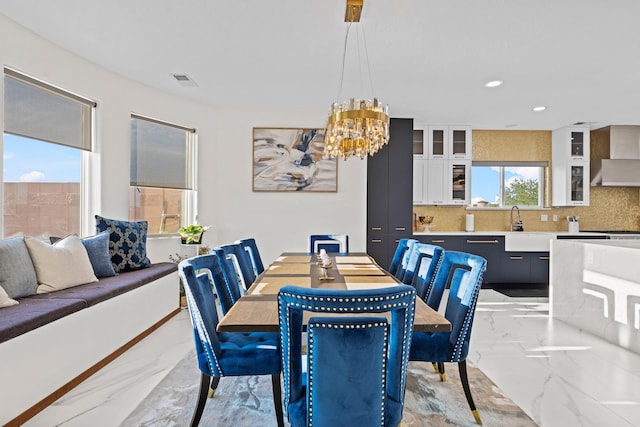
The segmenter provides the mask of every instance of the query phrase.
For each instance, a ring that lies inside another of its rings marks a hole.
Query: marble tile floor
[[[548,298],[510,298],[491,290],[482,290],[474,324],[469,360],[484,372],[514,401],[540,425],[546,427],[599,426],[640,426],[640,355],[630,352],[548,317]],[[28,422],[27,427],[83,427],[87,426],[102,427],[124,426],[123,421],[154,387],[193,346],[191,327],[187,312],[183,311],[157,331]]]

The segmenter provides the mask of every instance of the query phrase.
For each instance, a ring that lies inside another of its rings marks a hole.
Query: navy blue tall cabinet
[[[373,156],[369,156],[367,162],[367,253],[375,259],[378,264],[384,268],[388,268],[394,251],[399,239],[412,236],[413,218],[413,192],[412,188],[413,180],[413,119],[397,118],[390,118],[390,140],[380,151]]]

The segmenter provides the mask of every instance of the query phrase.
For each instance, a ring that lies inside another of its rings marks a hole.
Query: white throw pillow
[[[0,308],[6,307],[18,304],[18,301],[15,300],[9,297],[6,291],[1,287],[0,288]]]
[[[70,235],[52,245],[50,243],[29,237],[25,241],[34,266],[39,284],[36,293],[40,294],[98,281],[95,275],[86,250],[79,237],[74,235]]]

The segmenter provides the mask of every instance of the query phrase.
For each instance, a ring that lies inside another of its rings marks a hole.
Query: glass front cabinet
[[[465,205],[468,203],[470,191],[470,179],[471,162],[463,160],[449,160],[447,169],[449,182],[447,186],[447,192],[448,204],[461,205]]]
[[[429,159],[464,159],[471,160],[471,127],[467,126],[428,126],[427,142],[426,152]]]
[[[426,136],[427,136],[428,132],[426,128],[417,128],[419,127],[413,129],[413,153],[414,159],[421,159],[426,158],[425,151],[426,145],[424,141]]]
[[[589,164],[585,162],[571,162],[567,167],[567,171],[569,175],[567,179],[568,184],[568,190],[567,199],[571,205],[589,205]]]
[[[552,131],[552,206],[589,206],[590,175],[590,128],[571,126]]]

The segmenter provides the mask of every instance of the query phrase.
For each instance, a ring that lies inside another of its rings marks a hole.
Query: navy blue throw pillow
[[[148,267],[152,264],[147,256],[146,245],[148,225],[148,221],[139,221],[133,222],[110,219],[95,215],[96,221],[96,231],[100,233],[105,231],[109,231],[109,253],[111,262],[115,271],[118,272],[132,271]]]

